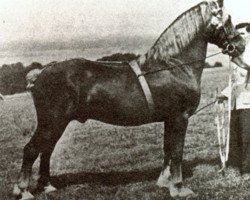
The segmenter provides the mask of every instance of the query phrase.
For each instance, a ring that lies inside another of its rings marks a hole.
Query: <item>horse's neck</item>
[[[201,38],[196,38],[198,39],[193,40],[184,51],[177,56],[177,59],[179,59],[183,62],[181,63],[188,63],[190,71],[191,69],[193,73],[194,73],[197,80],[200,83],[201,78],[205,63],[205,60],[207,52],[207,50],[208,42]]]
[[[177,55],[173,56],[172,57],[172,58],[180,60],[183,64],[186,63],[193,63],[191,64],[187,64],[189,65],[189,69],[194,73],[197,80],[200,84],[200,81],[205,62],[205,59],[207,51],[207,44],[208,46],[207,40],[206,42],[204,38],[198,36],[198,37],[191,41],[187,47],[180,53]],[[145,54],[138,59],[138,61],[143,71],[155,70],[154,69],[154,68],[158,68],[158,64],[166,63],[167,65],[171,57],[171,55],[169,58],[162,60],[156,59],[158,60],[152,60],[151,58],[147,58],[147,54]],[[204,61],[200,60],[204,59]],[[184,66],[181,67],[185,67],[185,64]]]

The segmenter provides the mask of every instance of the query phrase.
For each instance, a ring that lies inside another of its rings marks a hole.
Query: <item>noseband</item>
[[[234,55],[235,54],[237,50],[235,46],[236,45],[231,44],[227,44],[225,50],[224,48],[222,52],[225,54]]]
[[[235,45],[230,42],[241,34],[240,33],[233,36],[227,32],[225,27],[223,26],[221,27],[225,35],[225,41],[222,46],[223,46],[222,54],[223,52],[223,54],[227,54],[231,56],[237,56],[239,53]]]

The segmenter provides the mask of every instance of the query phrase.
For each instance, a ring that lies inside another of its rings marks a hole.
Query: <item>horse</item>
[[[164,122],[164,160],[162,170],[156,184],[161,187],[168,187],[171,197],[185,197],[195,195],[191,189],[183,187],[182,166],[184,142],[189,117],[193,115],[199,104],[201,94],[200,89],[201,77],[206,57],[208,43],[215,44],[231,57],[240,57],[245,47],[245,41],[235,29],[231,21],[231,17],[225,12],[223,0],[210,0],[201,2],[180,15],[160,36],[148,51],[137,59],[129,63],[108,63],[92,61],[84,59],[73,59],[55,63],[43,69],[37,77],[31,90],[37,114],[37,128],[31,139],[25,146],[23,152],[23,161],[18,181],[14,186],[14,195],[27,199],[34,198],[29,189],[32,165],[40,154],[40,167],[39,172],[40,176],[37,187],[48,193],[57,189],[50,182],[50,158],[56,144],[70,121],[77,120],[82,123],[89,119],[96,120],[115,125],[126,126],[138,126],[144,124],[158,122]]]

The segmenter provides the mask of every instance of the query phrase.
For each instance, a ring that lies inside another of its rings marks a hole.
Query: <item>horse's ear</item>
[[[224,0],[218,0],[218,3],[221,8],[222,8],[224,4]]]

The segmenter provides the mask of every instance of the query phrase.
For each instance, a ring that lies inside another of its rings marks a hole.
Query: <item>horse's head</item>
[[[231,20],[231,16],[227,14],[224,8],[223,0],[209,0],[208,4],[210,15],[205,32],[205,35],[210,43],[212,43],[223,49],[223,52],[228,54],[233,57],[239,56],[240,55],[244,52],[246,43],[244,39],[240,34],[235,28]]]

